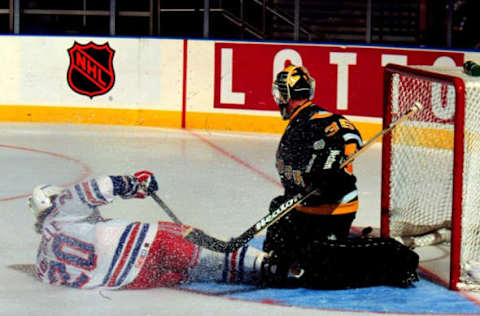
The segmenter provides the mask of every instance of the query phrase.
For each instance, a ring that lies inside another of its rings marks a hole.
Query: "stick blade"
[[[213,237],[205,233],[201,230],[196,228],[191,228],[184,234],[184,238],[189,241],[197,245],[210,250],[223,253],[228,252],[232,252],[243,246],[243,243],[239,242],[226,242],[222,240]]]

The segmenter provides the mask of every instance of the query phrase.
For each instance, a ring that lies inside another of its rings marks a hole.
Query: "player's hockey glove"
[[[158,190],[158,185],[153,173],[145,170],[141,170],[143,171],[136,172],[134,175],[138,183],[138,186],[136,191],[134,195],[135,198],[144,198],[150,195],[150,193],[154,192]]]
[[[113,176],[109,177],[112,179],[114,189],[113,190],[114,195],[118,195],[124,199],[137,198],[144,198],[148,196],[152,192],[158,191],[158,185],[153,173],[144,170],[137,172],[132,176]]]

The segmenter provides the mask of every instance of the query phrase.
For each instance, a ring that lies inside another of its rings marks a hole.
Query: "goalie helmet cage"
[[[446,228],[451,229],[450,254],[449,288],[453,290],[480,288],[468,278],[465,266],[469,261],[479,261],[480,255],[480,78],[465,75],[461,67],[441,68],[404,66],[389,64],[384,69],[384,105],[383,120],[384,128],[412,106],[417,101],[423,104],[423,110],[416,113],[383,138],[382,160],[381,235],[387,237],[412,237],[425,235]]]

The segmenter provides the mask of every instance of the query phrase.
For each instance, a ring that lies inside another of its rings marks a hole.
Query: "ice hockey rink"
[[[0,169],[2,176],[0,197],[0,315],[113,315],[117,316],[196,315],[408,315],[480,315],[480,296],[469,292],[463,293],[449,291],[443,286],[424,278],[413,288],[403,289],[384,287],[336,291],[261,289],[238,285],[195,284],[178,288],[164,288],[131,291],[79,290],[42,284],[34,278],[31,269],[34,263],[39,236],[33,232],[33,219],[26,203],[26,198],[36,184],[49,183],[66,186],[92,176],[111,174],[128,174],[144,169],[153,170],[159,183],[159,195],[183,222],[200,228],[215,236],[222,237],[237,236],[265,214],[271,199],[283,191],[276,175],[274,156],[280,135],[222,132],[138,127],[61,124],[0,123]],[[381,153],[381,144],[375,144],[355,161],[355,166],[360,194],[360,209],[353,226],[359,227],[370,226],[379,228]],[[146,221],[170,220],[152,199],[141,200],[118,200],[103,209],[103,216]],[[432,257],[446,256],[441,247],[421,258],[426,276],[429,272],[442,273],[447,269],[441,264],[432,264]],[[363,258],[351,258],[353,263]]]

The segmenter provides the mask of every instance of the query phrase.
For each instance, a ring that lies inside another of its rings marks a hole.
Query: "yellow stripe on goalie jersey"
[[[316,206],[296,206],[296,210],[307,214],[316,215],[339,215],[353,213],[357,211],[359,204],[358,200],[346,203],[334,204],[327,204]]]
[[[333,116],[333,113],[332,113],[325,111],[320,111],[315,113],[311,116],[310,120],[319,119],[327,118],[328,117]]]
[[[291,116],[289,120],[291,123],[295,117],[305,108],[311,105],[312,103],[311,101],[307,101],[302,105],[294,110],[294,112]]]
[[[349,143],[345,145],[344,154],[345,152],[345,157],[348,157],[357,151],[357,144],[355,143]],[[346,168],[344,168],[347,173],[351,175],[353,174],[353,165],[354,164],[350,163],[349,164],[344,167]]]

